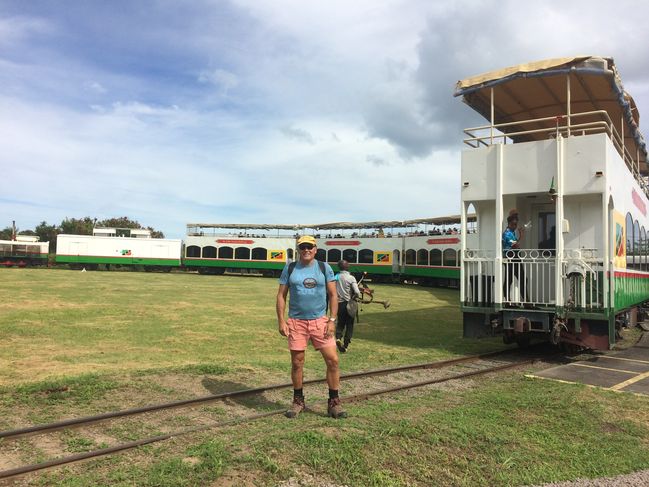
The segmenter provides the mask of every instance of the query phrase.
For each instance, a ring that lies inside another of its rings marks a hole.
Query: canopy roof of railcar
[[[491,121],[491,89],[494,89],[494,124],[499,124],[567,115],[567,76],[570,76],[570,110],[572,114],[605,110],[619,134],[624,134],[624,145],[634,158],[639,154],[640,172],[647,175],[647,151],[643,136],[639,130],[639,114],[634,100],[624,89],[612,58],[591,56],[572,57],[551,59],[518,65],[474,76],[457,82],[454,96],[463,96],[463,101],[487,119]],[[546,139],[547,132],[536,132],[511,137],[515,142]],[[529,130],[530,124],[525,126],[513,124],[499,129],[506,134]],[[535,128],[554,128],[557,123],[556,119],[537,123]],[[580,123],[595,120],[579,118]]]
[[[398,221],[345,222],[341,222],[314,224],[245,224],[223,223],[191,223],[187,224],[187,229],[202,228],[234,229],[241,230],[287,230],[296,231],[305,229],[328,230],[332,230],[382,228],[397,228],[410,227],[420,225],[448,225],[459,224],[461,220],[460,214],[447,216]],[[467,221],[471,222],[476,220],[475,214],[470,214]]]

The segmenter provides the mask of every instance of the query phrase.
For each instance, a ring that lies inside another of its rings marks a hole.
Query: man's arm
[[[288,336],[288,326],[286,322],[285,317],[286,300],[288,293],[288,285],[284,285],[280,284],[277,295],[276,304],[276,310],[278,322],[278,326],[279,332],[282,336]]]
[[[358,285],[355,277],[353,276],[351,276],[352,280],[351,281],[351,288],[355,294],[357,296],[361,296],[361,292]]]
[[[326,283],[328,296],[329,298],[330,316],[335,319],[338,314],[338,300],[335,281],[330,281]],[[328,321],[328,335],[333,336],[335,333],[335,321]]]

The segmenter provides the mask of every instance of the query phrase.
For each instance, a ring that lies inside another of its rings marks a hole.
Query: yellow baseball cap
[[[303,235],[298,239],[297,243],[298,247],[299,245],[304,243],[309,244],[316,246],[316,241],[314,237],[309,235]]]

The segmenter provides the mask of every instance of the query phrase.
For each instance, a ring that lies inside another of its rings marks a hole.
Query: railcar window
[[[635,220],[634,225],[634,269],[641,269],[641,262],[640,255],[641,257],[640,244],[640,229],[639,224],[637,220]]]
[[[406,259],[406,265],[416,265],[416,251],[413,249],[410,249],[406,250],[405,261]]]
[[[216,247],[212,246],[207,246],[202,248],[202,257],[205,258],[216,258],[217,252]]]
[[[634,240],[633,235],[633,220],[630,213],[627,213],[625,229],[626,233],[626,253],[627,267],[632,268],[633,266],[633,244]]]
[[[327,262],[332,263],[337,263],[341,260],[342,254],[340,249],[330,249],[328,252]]]
[[[320,261],[325,262],[326,260],[326,251],[323,249],[317,249],[316,255],[315,258]]]
[[[432,249],[430,252],[430,265],[433,266],[441,266],[442,264],[442,251],[439,249]]]
[[[429,254],[427,250],[425,249],[421,249],[417,251],[417,265],[422,265],[426,266],[429,265]]]
[[[287,249],[287,253],[288,259],[294,260],[294,252],[292,248],[288,248],[290,249]],[[254,255],[254,250],[256,249],[253,249],[253,259],[255,258]]]
[[[256,247],[252,249],[252,260],[267,260],[267,249],[259,247]],[[292,254],[288,257],[292,258]]]
[[[357,261],[357,251],[353,249],[345,249],[343,252],[343,259],[348,261],[350,263],[356,263]]]
[[[232,259],[233,257],[233,251],[232,247],[227,246],[223,246],[218,248],[218,257],[221,259]]]
[[[250,260],[250,249],[246,247],[239,247],[235,249],[235,259],[240,260]]]
[[[373,262],[374,256],[374,252],[370,249],[362,249],[359,251],[358,258],[358,263],[372,264]]]
[[[186,247],[186,257],[191,258],[199,258],[201,254],[201,250],[200,247],[193,245]]]
[[[456,266],[456,251],[453,249],[445,249],[443,253],[443,265],[446,266]]]

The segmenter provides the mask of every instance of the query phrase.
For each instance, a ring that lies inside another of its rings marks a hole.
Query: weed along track
[[[118,439],[114,445],[66,456],[62,441],[60,450],[52,460],[21,466],[0,471],[0,479],[7,479],[41,470],[103,456],[202,431],[230,426],[281,414],[285,411],[285,407],[249,414],[251,406],[236,402],[247,396],[271,396],[278,391],[293,387],[290,383],[279,384],[224,393],[83,417],[0,432],[0,454],[10,448],[13,441],[35,441],[43,435],[70,434],[74,430],[85,428],[96,428],[99,422],[111,427],[117,422],[131,419],[145,415],[148,421],[154,413],[163,414],[183,408],[190,410],[219,401],[225,406],[219,413],[219,419],[215,421],[213,415],[205,416],[195,415],[192,419],[194,424],[184,428],[172,427],[169,433],[157,434],[131,441],[120,443]],[[345,382],[344,403],[355,403],[375,396],[497,372],[531,364],[538,359],[531,350],[524,354],[513,350],[463,357],[456,359],[359,372],[340,376]],[[326,401],[308,403],[307,413],[326,414]],[[325,379],[305,381],[307,397],[313,385],[324,383]],[[110,434],[103,434],[103,438],[109,438]],[[161,428],[159,422],[153,429]]]

